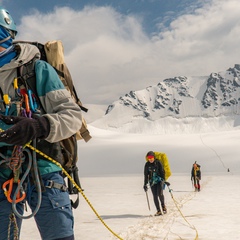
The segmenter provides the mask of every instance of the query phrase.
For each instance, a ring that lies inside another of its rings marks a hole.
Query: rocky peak
[[[164,79],[154,86],[149,86],[144,89],[137,91],[131,91],[120,98],[109,106],[102,121],[94,122],[98,126],[105,126],[105,128],[124,129],[134,132],[139,132],[139,123],[144,123],[141,127],[148,129],[152,127],[154,133],[158,127],[158,132],[167,131],[163,127],[167,120],[173,123],[167,128],[176,131],[177,126],[195,128],[189,124],[190,119],[196,119],[196,121],[192,120],[194,123],[201,121],[200,119],[209,119],[218,117],[222,119],[223,115],[227,119],[236,119],[231,121],[236,124],[240,120],[236,120],[240,114],[240,64],[235,64],[235,66],[224,71],[216,73],[212,73],[208,76],[204,77],[190,77],[182,76]],[[222,120],[219,120],[218,126],[222,125]],[[228,127],[228,122],[224,121]],[[181,119],[181,125],[179,122]]]

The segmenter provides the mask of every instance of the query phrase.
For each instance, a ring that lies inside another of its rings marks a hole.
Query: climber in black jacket
[[[147,185],[149,182],[153,196],[155,207],[156,205],[157,212],[154,216],[162,215],[163,210],[164,215],[167,211],[164,200],[163,189],[165,178],[165,172],[161,162],[155,159],[155,155],[153,151],[151,151],[146,154],[147,161],[144,168],[144,190],[146,191],[148,190]],[[161,212],[160,205],[160,204],[161,203],[162,210]],[[160,200],[160,203],[159,202],[159,198]]]

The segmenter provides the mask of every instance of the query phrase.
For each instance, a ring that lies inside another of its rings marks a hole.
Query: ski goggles
[[[148,160],[154,159],[154,156],[150,155],[148,156],[147,157]]]

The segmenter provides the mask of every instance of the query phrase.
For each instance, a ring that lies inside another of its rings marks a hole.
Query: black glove
[[[144,185],[143,188],[146,193],[148,189],[147,185]]]
[[[164,183],[168,186],[170,186],[170,183],[166,181]]]
[[[2,121],[5,123],[13,126],[6,130],[2,132],[0,132],[0,142],[4,142],[8,144],[16,145],[21,146],[36,138],[44,139],[49,135],[50,129],[50,124],[47,118],[34,115],[30,118],[18,116],[8,116],[0,115],[0,121]]]

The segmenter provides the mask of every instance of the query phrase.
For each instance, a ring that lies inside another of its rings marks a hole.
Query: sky
[[[206,0],[202,1],[192,0],[135,0],[130,3],[126,0],[118,1],[77,1],[61,1],[57,0],[39,1],[16,1],[2,0],[1,5],[9,10],[15,20],[18,30],[17,40],[31,40],[45,42],[49,40],[60,39],[64,44],[66,60],[70,70],[82,102],[88,104],[109,105],[120,97],[132,90],[139,90],[156,84],[166,78],[178,76],[206,76],[213,72],[225,70],[239,62],[239,56],[240,20],[239,16],[240,4],[239,0]]]
[[[81,157],[79,161],[79,168],[81,184],[85,198],[80,193],[80,205],[78,209],[74,210],[76,239],[93,240],[112,240],[116,239],[133,240],[144,240],[163,239],[174,240],[178,239],[195,240],[198,235],[198,240],[213,240],[240,239],[239,220],[240,208],[240,193],[239,182],[240,178],[239,145],[239,138],[240,130],[214,133],[171,135],[149,135],[145,134],[139,135],[117,133],[90,127],[94,137],[88,144],[82,143],[79,150]],[[145,194],[143,187],[143,172],[145,161],[145,154],[150,150],[166,152],[173,175],[168,180],[171,187],[164,190],[165,201],[168,211],[166,215],[158,217],[153,217],[156,211],[150,190]],[[23,225],[21,239],[28,240],[40,240],[33,218],[23,221]],[[194,192],[190,174],[192,165],[196,161],[202,167],[201,192]],[[101,222],[93,211],[92,207],[102,219],[106,225]],[[112,230],[118,237],[108,230],[106,226]],[[150,211],[147,202],[147,195],[149,199]],[[226,171],[229,167],[230,172]]]

